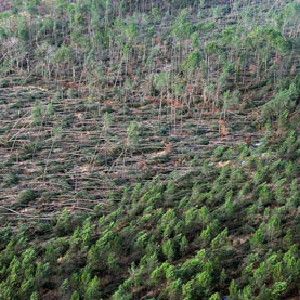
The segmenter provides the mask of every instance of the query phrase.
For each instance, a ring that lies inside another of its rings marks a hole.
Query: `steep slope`
[[[299,2],[295,1],[114,1],[62,1],[14,1],[0,15],[1,62],[0,101],[0,300],[15,299],[211,299],[295,299],[299,298],[300,266],[299,112],[300,82]]]

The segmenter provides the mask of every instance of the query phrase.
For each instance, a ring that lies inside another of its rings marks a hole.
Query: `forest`
[[[8,0],[0,0],[0,300],[246,300],[300,300],[300,2],[296,0]]]

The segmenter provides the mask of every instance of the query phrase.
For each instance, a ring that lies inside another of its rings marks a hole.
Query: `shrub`
[[[127,130],[127,145],[130,149],[135,150],[138,146],[140,140],[141,130],[139,123],[132,121],[129,126]]]
[[[23,154],[22,158],[25,159],[29,159],[30,157],[34,157],[36,153],[42,149],[42,143],[40,142],[31,142],[27,144],[26,144],[23,149]]]
[[[57,234],[60,235],[64,235],[70,232],[72,228],[70,212],[66,209],[64,209],[59,215],[56,222],[54,229]]]
[[[182,288],[182,280],[180,279],[176,279],[178,280],[172,281],[169,285],[168,283],[167,290],[169,299],[182,299],[182,292],[181,294]]]
[[[260,289],[258,297],[258,299],[272,299],[273,297],[272,298],[272,293],[270,288],[267,288],[265,284],[263,284],[263,285]]]
[[[226,149],[226,147],[222,145],[218,146],[218,147],[214,149],[213,154],[213,156],[217,158],[221,158],[224,153],[225,153]]]
[[[18,199],[18,203],[22,205],[28,205],[29,203],[30,202],[36,200],[38,196],[38,194],[37,192],[30,189],[24,191],[19,194]]]
[[[217,251],[222,249],[225,245],[226,246],[228,238],[228,232],[227,228],[225,229],[213,239],[212,239],[211,243],[211,247],[212,249]]]
[[[76,292],[75,290],[71,296],[70,300],[80,300],[80,295],[78,291],[76,289]]]
[[[230,294],[230,299],[233,300],[237,300],[239,297],[239,292],[238,285],[237,285],[235,280],[233,279],[230,284],[229,290]]]
[[[227,218],[231,218],[232,217],[235,210],[235,204],[233,198],[233,192],[231,191],[226,193],[224,207],[223,205],[224,211],[225,213]]]
[[[198,209],[196,208],[190,208],[184,212],[184,218],[185,226],[188,228],[192,228],[192,229],[197,225],[198,221]]]
[[[81,238],[84,246],[89,246],[91,242],[92,236],[94,229],[95,226],[91,224],[91,220],[90,218],[86,220],[85,220],[83,225],[81,229]]]
[[[287,197],[285,190],[285,187],[286,181],[287,180],[283,179],[276,182],[275,192],[274,194],[276,201],[279,205],[284,205],[286,201]]]
[[[210,296],[209,300],[222,300],[222,299],[219,293],[217,292],[218,293],[214,293],[214,294]]]
[[[108,271],[109,269],[112,273],[114,272],[116,273],[120,268],[119,262],[118,258],[116,254],[112,252],[111,251],[108,255],[107,259],[107,263]]]
[[[45,260],[52,264],[56,262],[56,261],[59,257],[64,255],[68,248],[68,242],[66,238],[65,238],[59,237],[61,238],[50,239],[48,243],[45,248],[45,252],[44,254]]]
[[[280,231],[281,225],[281,219],[280,215],[276,214],[271,217],[269,221],[266,225],[268,231],[268,235],[269,235],[271,239],[275,237]]]
[[[151,279],[152,283],[154,286],[158,284],[167,278],[167,274],[169,274],[168,277],[170,277],[170,274],[174,273],[174,266],[167,262],[164,262],[155,269],[151,274]]]
[[[251,183],[252,182],[248,181],[246,182],[245,182],[239,192],[239,197],[241,197],[245,196],[249,193],[250,193],[252,188]]]
[[[188,241],[186,237],[184,236],[182,236],[179,243],[180,252],[182,256],[185,254],[188,248]]]
[[[296,243],[295,245],[290,246],[289,250],[285,253],[283,259],[283,263],[285,268],[285,272],[286,276],[290,276],[292,280],[294,280],[299,281],[300,273],[300,264],[299,251],[299,247]]]
[[[6,187],[14,185],[18,183],[19,179],[17,175],[18,174],[13,173],[9,173],[9,174],[4,175],[3,182]]]
[[[270,171],[267,165],[264,167],[260,166],[255,174],[254,181],[257,185],[263,183],[263,182],[267,182],[269,181],[269,177]]]
[[[112,298],[114,300],[132,300],[132,296],[130,292],[124,287],[122,286],[124,285],[120,285],[117,290],[114,294]]]
[[[44,108],[43,107],[40,103],[35,103],[37,104],[33,107],[32,112],[32,120],[34,125],[41,125],[43,117],[44,112]]]
[[[87,300],[93,300],[100,299],[101,297],[100,285],[100,281],[98,277],[96,276],[92,277],[94,278],[88,283],[87,289],[86,287],[85,298]]]
[[[10,85],[10,81],[7,79],[2,79],[0,82],[0,87],[3,88],[8,88]]]
[[[272,290],[272,295],[277,298],[282,297],[285,293],[288,287],[288,286],[287,282],[277,282],[273,285]]]
[[[233,148],[228,148],[223,155],[223,159],[228,160],[230,160],[234,158],[234,153],[235,155]]]
[[[289,196],[287,201],[287,205],[290,207],[292,207],[297,208],[300,204],[300,193],[299,188],[298,179],[293,179],[289,187]]]
[[[48,263],[37,262],[36,268],[35,275],[36,284],[40,286],[42,286],[49,279],[50,273],[50,263],[46,262]]]
[[[32,293],[30,297],[30,300],[39,300],[38,294],[36,291]]]
[[[9,226],[5,227],[4,227],[0,229],[0,249],[6,245],[8,242],[9,244],[10,238],[11,240],[12,234],[13,232],[11,227]]]
[[[243,288],[242,295],[241,299],[246,300],[252,300],[254,297],[252,293],[252,291],[251,286],[247,285],[249,286],[246,286]]]
[[[213,238],[215,236],[218,234],[220,227],[220,225],[218,221],[216,220],[214,220],[208,224],[204,230],[203,229],[200,235],[200,240],[206,244],[209,244]]]
[[[286,177],[290,179],[292,179],[296,177],[298,172],[297,173],[298,166],[297,164],[291,161],[290,161],[286,164],[285,173]]]
[[[183,299],[186,300],[190,300],[195,298],[194,291],[195,287],[195,283],[194,280],[190,280],[192,281],[189,281],[185,284],[182,286],[182,291]]]
[[[265,234],[264,225],[263,223],[253,235],[250,239],[250,245],[254,248],[260,248],[263,244],[265,240]]]
[[[167,240],[167,241],[162,244],[162,251],[166,258],[170,261],[172,261],[175,257],[176,252],[175,254],[174,242],[170,239]]]
[[[174,230],[174,226],[175,226],[177,222],[177,218],[174,210],[172,209],[168,209],[167,211],[161,218],[159,226],[160,231],[162,232],[164,237],[170,237]]]
[[[202,290],[203,290],[205,295],[207,296],[208,295],[210,291],[213,278],[212,278],[211,274],[207,271],[202,271],[204,272],[199,273],[196,278],[197,282]]]
[[[237,169],[233,170],[231,174],[231,178],[230,178],[232,183],[235,184],[243,183],[246,179],[246,175],[244,171],[241,169]]]
[[[259,186],[259,201],[262,206],[270,204],[272,201],[272,197],[273,199],[272,193],[269,187],[264,183]]]

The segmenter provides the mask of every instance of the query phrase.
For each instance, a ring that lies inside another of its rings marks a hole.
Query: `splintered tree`
[[[183,54],[184,56],[187,52],[188,44],[188,40],[190,37],[193,31],[193,26],[191,22],[189,21],[188,16],[188,11],[187,9],[183,9],[179,14],[177,18],[174,21],[171,31],[173,37],[175,41],[175,48],[172,49],[172,51],[175,57],[175,61],[173,61],[173,63],[178,69],[181,64],[183,59]],[[178,56],[175,55],[177,52],[176,45],[178,44],[179,49],[178,50]],[[183,49],[184,51],[185,53],[183,53]]]
[[[158,90],[156,91],[159,91],[159,104],[158,119],[160,125],[161,117],[162,105],[163,99],[168,98],[169,94],[168,93],[168,89],[170,81],[170,73],[168,72],[163,72],[156,75],[155,74],[154,81],[154,88]]]

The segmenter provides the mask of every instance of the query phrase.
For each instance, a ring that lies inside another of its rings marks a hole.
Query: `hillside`
[[[0,300],[22,299],[176,299],[300,299],[300,214],[299,122],[300,74],[300,4],[296,1],[121,1],[97,0],[65,1],[30,0],[0,2],[0,194]]]

